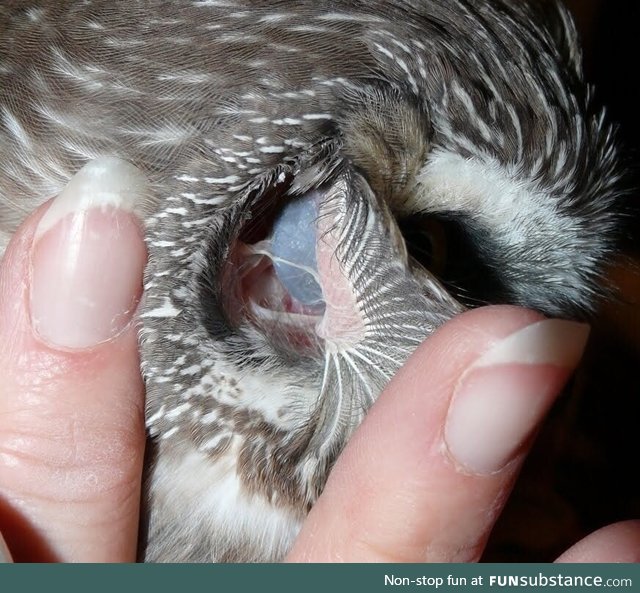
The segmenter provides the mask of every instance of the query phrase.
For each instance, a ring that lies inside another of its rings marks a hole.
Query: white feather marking
[[[204,179],[205,182],[209,184],[222,184],[220,185],[229,184],[237,183],[240,179],[240,177],[236,175],[228,175],[230,176],[220,178],[206,177]]]
[[[168,507],[181,510],[180,515],[191,517],[195,525],[202,525],[206,533],[220,533],[223,538],[239,544],[245,541],[255,542],[259,547],[275,557],[282,557],[289,549],[299,530],[301,518],[283,506],[275,505],[258,495],[252,495],[243,486],[237,470],[238,457],[242,441],[235,437],[225,454],[214,461],[204,453],[193,451],[179,458],[171,456],[160,456],[153,476],[154,488],[166,501]],[[215,562],[221,550],[211,549],[211,560]]]
[[[303,123],[301,119],[297,119],[286,117],[287,118],[271,120],[274,125],[282,126],[285,125],[300,125]]]
[[[164,301],[162,305],[146,312],[140,315],[141,318],[171,318],[175,317],[180,314],[180,310],[175,307],[169,298],[170,297],[165,297]]]
[[[206,425],[213,424],[220,417],[218,410],[212,410],[201,416],[199,420],[200,424]]]
[[[219,205],[225,203],[227,200],[227,198],[223,196],[216,196],[209,198],[200,198],[193,194],[182,194],[182,196],[195,204],[202,205]],[[191,221],[191,224],[196,224],[196,221]],[[206,220],[209,221],[208,217]]]
[[[184,174],[173,177],[177,180],[181,181],[193,183],[199,181],[199,178],[191,176]]]
[[[516,169],[512,170],[490,157],[466,159],[459,155],[445,151],[433,153],[418,178],[418,190],[415,196],[415,202],[407,206],[413,211],[434,212],[442,211],[468,213],[477,219],[505,244],[521,244],[526,238],[524,233],[534,225],[540,225],[545,228],[551,225],[563,233],[573,235],[577,232],[570,218],[564,216],[557,210],[555,200],[550,200],[546,191],[531,180],[520,178]]]
[[[374,46],[382,53],[390,59],[394,60],[395,58],[393,53],[385,47],[378,43],[374,43]]]
[[[321,26],[305,25],[297,25],[295,26],[288,27],[288,30],[292,32],[313,33],[317,33],[322,34],[327,32],[326,28]]]
[[[180,207],[176,208],[166,208],[165,211],[170,214],[175,214],[181,216],[186,216],[188,213],[187,209],[183,207]]]
[[[382,22],[383,19],[372,15],[351,13],[333,12],[328,12],[316,17],[317,20],[341,22],[360,22],[367,23],[365,22],[373,23]]]
[[[188,375],[195,375],[201,372],[203,366],[199,365],[192,365],[182,370],[181,369],[180,374],[181,376]]]
[[[302,119],[305,120],[332,120],[333,118],[331,114],[325,113],[308,113],[302,115]]]
[[[290,13],[272,13],[261,17],[258,22],[265,23],[274,22],[278,22],[290,19],[293,15]]]
[[[178,432],[179,428],[180,427],[174,426],[167,431],[161,434],[160,439],[165,440],[171,437]]]
[[[152,415],[146,419],[146,425],[149,426],[151,425],[164,416],[166,406],[163,404],[158,411],[157,411]]]
[[[209,449],[213,449],[219,445],[225,439],[229,437],[229,433],[220,433],[209,439],[201,444],[199,448],[205,451]]]
[[[166,413],[165,418],[169,420],[173,420],[177,418],[185,412],[189,410],[192,406],[190,403],[186,402],[181,404],[180,404]]]

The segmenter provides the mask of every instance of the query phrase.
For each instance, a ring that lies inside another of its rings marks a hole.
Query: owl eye
[[[513,302],[515,297],[509,294],[500,273],[499,247],[493,242],[492,238],[476,228],[473,220],[457,215],[441,215],[435,216],[416,216],[398,221],[410,255],[427,270],[438,278],[457,299],[467,306],[476,306],[490,303]]]
[[[449,239],[446,226],[442,221],[432,217],[417,217],[399,221],[399,225],[410,255],[415,258],[418,262],[430,272],[441,279],[446,275],[449,251],[448,243]]]

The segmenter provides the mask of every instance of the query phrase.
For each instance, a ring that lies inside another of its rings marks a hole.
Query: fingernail
[[[144,174],[128,162],[110,157],[94,160],[81,169],[52,203],[40,221],[35,233],[31,254],[31,325],[41,340],[52,346],[73,349],[84,349],[112,339],[129,324],[142,293],[142,274],[146,257],[141,228],[133,212],[150,190]]]
[[[503,339],[473,364],[463,375],[453,395],[445,425],[444,440],[449,454],[466,472],[477,474],[491,474],[499,471],[514,459],[531,436],[580,360],[588,339],[589,325],[551,319],[532,324]]]
[[[5,541],[1,533],[0,534],[0,563],[8,563],[13,562],[12,557],[9,551]]]

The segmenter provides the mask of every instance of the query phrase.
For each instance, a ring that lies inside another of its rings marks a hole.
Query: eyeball
[[[286,204],[274,222],[271,249],[275,273],[290,295],[305,305],[312,306],[320,304],[323,300],[323,294],[318,278],[316,251],[317,237],[316,222],[318,214],[317,202],[318,198],[317,192],[311,192],[302,197],[291,201]]]

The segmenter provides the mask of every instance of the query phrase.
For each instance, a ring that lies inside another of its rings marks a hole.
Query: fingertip
[[[498,472],[514,459],[519,451],[536,429],[580,360],[586,344],[589,328],[584,324],[552,319],[545,319],[527,325],[495,343],[467,368],[456,382],[445,422],[444,441],[447,450],[456,463],[473,473],[486,474]]]
[[[467,312],[451,320],[424,342],[391,380],[339,458],[324,491],[305,524],[291,559],[303,560],[345,559],[349,561],[472,561],[479,558],[488,534],[504,503],[539,421],[560,391],[585,342],[585,330],[518,307],[498,306]],[[448,434],[445,428],[448,417],[451,424]]]
[[[7,500],[21,501],[21,509],[29,510],[23,520],[47,535],[54,556],[66,560],[130,560],[134,558],[144,445],[144,387],[140,376],[135,312],[141,294],[146,252],[142,229],[131,204],[146,192],[143,178],[124,162],[109,159],[80,174],[82,183],[74,182],[52,202],[45,204],[24,221],[8,245],[0,269],[0,433],[0,450],[5,461],[0,489]],[[111,517],[111,527],[104,527],[105,517]],[[17,535],[11,531],[6,532],[8,539]],[[131,192],[123,197],[117,192]]]
[[[128,162],[113,158],[101,158],[89,163],[78,172],[60,194],[39,208],[23,222],[7,246],[0,271],[0,334],[17,338],[22,346],[28,346],[29,337],[52,350],[89,350],[116,337],[131,324],[142,293],[142,277],[147,255],[141,223],[135,214],[137,205],[146,199],[150,190],[148,183],[142,174]]]
[[[631,520],[616,523],[606,526],[589,535],[577,543],[559,557],[555,562],[562,563],[640,563],[640,520]]]

